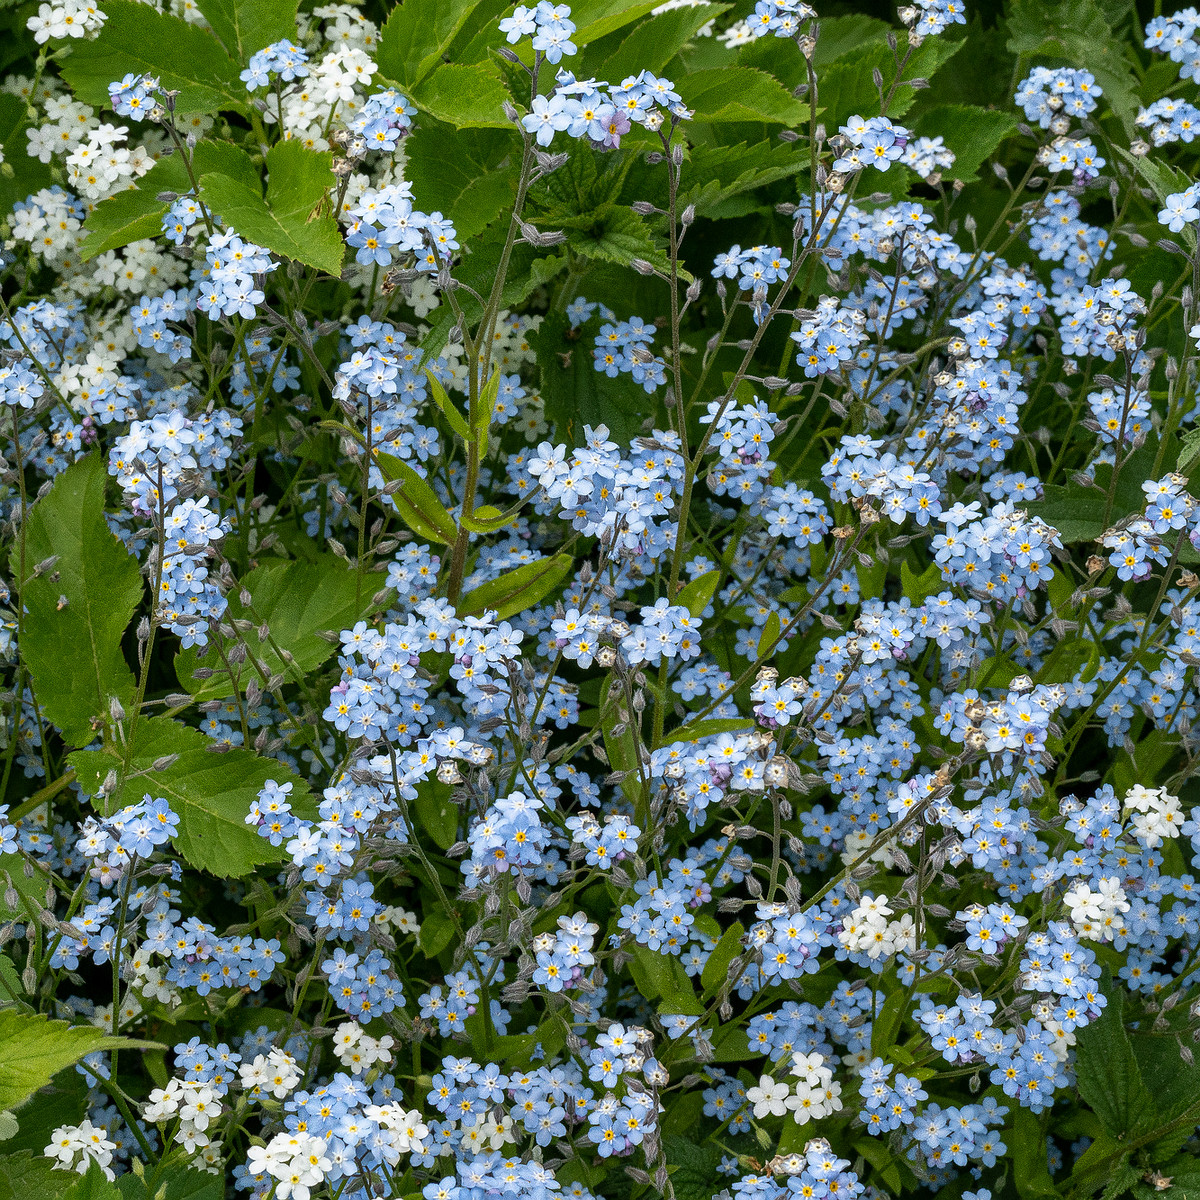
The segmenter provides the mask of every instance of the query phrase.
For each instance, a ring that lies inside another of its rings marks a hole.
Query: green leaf
[[[885,1141],[868,1136],[854,1141],[853,1146],[875,1170],[882,1181],[888,1185],[894,1195],[899,1195],[902,1189],[902,1181],[895,1157]]]
[[[796,144],[761,141],[730,145],[704,145],[694,147],[682,179],[683,189],[679,204],[694,204],[698,216],[713,218],[741,216],[754,211],[763,201],[756,191],[770,183],[795,175],[808,167],[807,153],[802,154]]]
[[[628,266],[636,259],[645,259],[666,273],[667,262],[663,253],[656,244],[646,220],[626,206],[609,203],[600,205],[590,212],[576,217],[553,220],[554,224],[568,233],[567,243],[574,252],[585,258],[596,259]]]
[[[179,830],[173,840],[176,847],[190,865],[220,877],[241,877],[261,866],[281,862],[286,857],[282,849],[273,847],[244,821],[252,804],[267,779],[292,784],[292,809],[304,815],[311,811],[308,785],[281,762],[238,748],[214,754],[211,741],[198,731],[166,717],[144,717],[137,723],[128,776],[124,775],[121,753],[109,744],[100,750],[80,751],[68,756],[84,794],[95,796],[110,769],[118,772],[118,788],[108,797],[105,809],[108,814],[146,794],[166,798],[179,818]],[[154,761],[173,754],[179,757],[163,770],[153,770]]]
[[[764,625],[757,647],[757,657],[761,660],[769,655],[780,638],[782,626],[778,611],[773,610],[769,615]]]
[[[520,164],[519,148],[512,134],[495,129],[459,128],[431,119],[423,120],[405,142],[405,177],[411,185],[417,206],[424,212],[440,211],[453,221],[460,239],[474,237],[495,220],[506,219],[513,205]]]
[[[124,1039],[113,1038],[91,1025],[73,1027],[64,1021],[51,1021],[44,1015],[0,1009],[0,1109],[13,1109],[52,1079],[54,1075],[95,1051],[125,1044]]]
[[[1179,449],[1176,465],[1176,471],[1190,478],[1191,473],[1200,461],[1200,427],[1189,431],[1179,439]]]
[[[134,678],[122,652],[121,639],[144,593],[138,563],[109,529],[103,515],[107,469],[103,456],[90,453],[57,476],[49,492],[34,504],[27,523],[25,557],[26,580],[20,590],[27,610],[21,651],[33,677],[35,695],[45,715],[59,728],[67,744],[81,747],[94,739],[97,721],[107,720],[110,698],[115,697],[128,707],[135,692]],[[28,579],[35,565],[54,555],[59,557],[52,570]],[[11,548],[10,569],[20,578],[19,547]]]
[[[411,90],[410,98],[418,108],[434,117],[457,127],[511,129],[512,125],[504,115],[503,106],[510,98],[508,91],[495,71],[481,64],[446,63],[440,66]]]
[[[13,1154],[0,1155],[0,1200],[47,1200],[51,1197],[58,1197],[70,1181],[63,1171],[56,1170],[49,1159],[28,1150]]]
[[[107,0],[103,8],[108,17],[95,40],[71,40],[68,54],[59,69],[79,100],[99,108],[108,108],[108,83],[119,80],[127,73],[148,73],[158,78],[163,89],[179,90],[175,111],[182,113],[216,112],[223,109],[246,110],[247,92],[238,78],[238,67],[211,33],[182,19],[161,13],[135,0]]]
[[[505,620],[540,602],[568,576],[574,567],[574,558],[567,554],[558,554],[526,564],[495,579],[482,584],[463,596],[457,608],[459,615],[478,615],[488,610],[496,610],[498,620]]]
[[[1118,145],[1117,151],[1126,162],[1131,165],[1144,182],[1151,188],[1160,204],[1164,203],[1167,195],[1185,191],[1192,183],[1191,177],[1178,168],[1157,157],[1147,156],[1137,157]],[[1179,233],[1171,236],[1180,238],[1188,248],[1194,250],[1196,246],[1196,228],[1188,223]]]
[[[1080,1095],[1097,1114],[1109,1132],[1118,1137],[1152,1128],[1158,1115],[1155,1097],[1144,1084],[1138,1062],[1123,1023],[1123,993],[1112,985],[1105,989],[1109,1002],[1098,1019],[1077,1031],[1077,1085]]]
[[[1106,102],[1123,126],[1127,135],[1132,134],[1139,105],[1136,94],[1136,81],[1132,67],[1123,52],[1126,40],[1114,37],[1112,29],[1095,0],[1012,0],[1007,23],[1009,32],[1008,49],[1026,58],[1051,56],[1092,72],[1103,91],[1101,110]]]
[[[244,65],[253,53],[283,39],[295,41],[297,37],[296,23],[298,0],[197,0],[197,6],[229,53]]]
[[[661,0],[640,0],[632,4],[627,0],[582,0],[572,7],[572,20],[577,28],[571,40],[581,48],[624,27],[645,16],[658,6]]]
[[[0,147],[3,151],[4,161],[0,169],[0,218],[6,217],[16,203],[53,182],[50,165],[28,155],[25,132],[30,122],[29,115],[31,111],[23,98],[6,92],[0,94]]]
[[[742,947],[741,942],[745,932],[744,928],[740,922],[734,922],[722,935],[713,949],[701,973],[701,982],[706,995],[713,994],[727,978],[730,964],[738,957]]]
[[[403,521],[418,536],[447,545],[453,544],[457,536],[457,525],[429,484],[407,463],[391,454],[378,453],[377,462],[384,477],[388,482],[402,481],[403,487],[390,497]]]
[[[664,734],[663,744],[694,741],[701,738],[726,733],[744,732],[754,727],[754,722],[749,718],[707,718],[688,723]]]
[[[628,711],[622,691],[610,700],[612,675],[605,677],[601,689],[599,706],[602,714],[601,727],[605,751],[612,770],[626,773],[620,784],[623,795],[633,805],[635,814],[640,810],[643,788],[638,765],[638,752],[632,721],[637,719],[637,714]],[[625,712],[625,720],[618,720],[618,712]]]
[[[340,274],[344,248],[341,233],[329,207],[327,193],[336,186],[330,153],[311,150],[295,139],[277,143],[267,153],[268,186],[265,200],[249,183],[222,173],[208,173],[200,177],[200,199],[243,237],[276,253],[335,276]]]
[[[452,918],[440,908],[435,906],[428,911],[421,921],[417,944],[426,958],[433,959],[445,949],[455,937],[457,932]]]
[[[687,106],[695,111],[695,120],[699,122],[762,121],[791,127],[806,124],[809,118],[809,108],[792,96],[777,79],[763,71],[741,66],[734,66],[700,71],[681,77],[676,84],[676,89]]]
[[[459,809],[453,800],[451,787],[435,778],[419,785],[414,805],[417,816],[422,826],[441,850],[445,851],[456,842],[460,821]]]
[[[1016,1194],[1022,1197],[1057,1197],[1059,1193],[1049,1173],[1046,1152],[1046,1138],[1039,1121],[1027,1108],[1013,1105],[1009,1117],[1010,1124],[1005,1136],[1012,1164]]]
[[[161,1174],[154,1174],[140,1177],[132,1172],[128,1172],[118,1177],[117,1186],[123,1200],[222,1200],[224,1192],[223,1181],[220,1175],[190,1168],[184,1163],[172,1163],[161,1169]],[[153,1191],[148,1185],[151,1181],[154,1185]]]
[[[654,14],[640,23],[623,38],[619,47],[607,57],[596,73],[599,78],[615,82],[644,70],[657,74],[663,71],[667,65],[704,25],[718,18],[731,8],[732,4],[710,4],[693,7],[681,7]]]
[[[60,1200],[122,1200],[122,1196],[115,1183],[109,1181],[98,1161],[91,1161],[82,1177],[76,1176],[74,1181],[61,1194]]]
[[[381,31],[376,60],[381,73],[406,88],[413,88],[436,68],[452,42],[479,4],[479,0],[406,0],[393,7]]]
[[[715,569],[699,576],[688,583],[676,594],[673,603],[687,608],[693,617],[699,618],[712,599],[721,578],[721,570]]]
[[[941,570],[936,562],[931,563],[919,576],[910,568],[906,560],[901,563],[901,576],[902,594],[914,605],[921,605],[926,598],[942,590],[943,580]]]
[[[434,401],[450,425],[452,430],[465,442],[469,440],[470,432],[466,419],[458,409],[436,376],[431,371],[425,371]]]
[[[917,132],[923,136],[943,138],[945,144],[955,155],[955,164],[942,173],[947,177],[967,182],[977,179],[980,167],[994,152],[1002,141],[1016,131],[1018,121],[1012,113],[965,105],[942,105],[924,112],[917,123]]]
[[[357,575],[341,558],[322,554],[313,562],[279,560],[262,564],[250,571],[230,593],[227,619],[247,619],[270,628],[270,640],[258,644],[255,633],[247,634],[253,654],[269,674],[283,674],[290,682],[299,682],[326,661],[338,647],[319,635],[352,627],[370,604],[375,588],[369,585],[360,603]],[[181,649],[175,659],[175,673],[182,687],[201,700],[231,695],[234,685],[221,670],[206,680],[196,680],[193,673],[201,665],[215,666],[211,652],[202,659],[196,648]],[[250,604],[242,604],[241,592],[249,592]],[[290,664],[283,659],[281,652],[293,656]]]

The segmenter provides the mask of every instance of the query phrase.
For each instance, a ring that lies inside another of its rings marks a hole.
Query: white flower
[[[787,1110],[787,1102],[790,1090],[788,1082],[776,1083],[769,1075],[761,1075],[758,1087],[750,1088],[747,1092],[747,1098],[754,1106],[754,1117],[760,1119],[769,1115],[782,1116]]]

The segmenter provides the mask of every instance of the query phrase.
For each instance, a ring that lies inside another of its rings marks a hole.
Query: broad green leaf
[[[982,165],[1006,137],[1015,132],[1018,122],[1012,113],[985,109],[966,105],[942,105],[923,113],[917,123],[917,133],[931,137],[942,136],[945,144],[955,155],[955,164],[942,173],[947,177],[968,182],[975,180]]]
[[[1192,185],[1192,179],[1185,172],[1156,156],[1147,155],[1140,157],[1133,155],[1120,146],[1117,151],[1151,189],[1160,204],[1164,203],[1167,195],[1182,192]],[[1192,224],[1186,224],[1180,232],[1171,236],[1181,239],[1190,250],[1196,247],[1196,230]]]
[[[605,203],[585,214],[569,218],[549,218],[548,223],[566,231],[568,246],[579,256],[630,266],[636,258],[646,260],[665,273],[669,267],[664,253],[658,246],[644,217],[624,205]],[[690,275],[681,268],[680,277],[690,281]]]
[[[0,1155],[0,1200],[47,1200],[51,1197],[57,1197],[71,1182],[70,1178],[64,1178],[64,1172],[54,1168],[50,1159],[26,1149],[16,1153]]]
[[[376,60],[381,73],[406,88],[414,88],[438,66],[451,43],[478,6],[480,0],[405,0],[393,7],[381,31]]]
[[[296,19],[299,0],[197,0],[197,6],[229,53],[241,63],[246,63],[253,53],[283,39],[297,41]]]
[[[673,603],[686,607],[693,617],[699,618],[712,599],[721,578],[721,570],[715,569],[693,579],[676,594]]]
[[[741,142],[731,145],[704,145],[694,147],[681,181],[683,189],[679,204],[696,206],[697,215],[712,218],[741,216],[754,211],[763,201],[756,189],[794,175],[808,168],[807,152],[801,152],[800,144],[763,142]]]
[[[122,1195],[114,1182],[110,1182],[98,1162],[92,1160],[88,1165],[86,1172],[81,1176],[75,1176],[74,1180],[61,1194],[58,1200],[122,1200]]]
[[[488,610],[496,610],[498,620],[505,620],[540,602],[570,574],[574,566],[574,559],[568,554],[557,554],[519,567],[479,586],[463,596],[458,607],[459,615],[478,615]]]
[[[240,748],[214,754],[211,741],[201,732],[164,717],[143,717],[137,724],[128,777],[124,777],[120,749],[107,744],[103,749],[76,752],[68,757],[84,793],[95,797],[110,768],[118,773],[118,788],[109,796],[105,810],[110,813],[147,795],[166,798],[180,819],[174,845],[190,865],[220,877],[241,877],[262,866],[283,861],[286,856],[244,822],[250,807],[267,779],[292,784],[291,801],[295,811],[305,814],[310,811],[308,786],[283,763]],[[163,770],[153,770],[155,760],[177,754],[176,760]]]
[[[910,82],[915,79],[931,77],[967,43],[940,38],[928,38],[907,60],[900,79],[896,80],[896,65],[888,45],[872,41],[858,51],[844,55],[821,73],[819,92],[820,118],[830,132],[845,122],[851,114],[867,117],[880,114],[881,109],[880,96],[872,74],[878,68],[883,79],[883,99],[887,101],[887,116],[892,119],[902,118],[914,102],[917,94]],[[891,174],[891,170],[881,173],[873,170],[867,174],[871,190],[885,190],[882,182]]]
[[[1121,990],[1110,985],[1106,990],[1109,1002],[1098,1019],[1077,1031],[1076,1057],[1077,1085],[1080,1095],[1100,1118],[1107,1130],[1117,1138],[1152,1128],[1157,1118],[1156,1100],[1143,1081],[1139,1065],[1123,1022],[1123,1000]]]
[[[422,918],[416,943],[426,958],[433,959],[455,938],[457,932],[452,918],[438,906],[432,906]]]
[[[159,1175],[148,1174],[140,1178],[130,1171],[118,1177],[117,1184],[122,1200],[222,1200],[224,1193],[223,1181],[220,1175],[188,1167],[186,1163],[172,1163]],[[155,1186],[152,1191],[147,1185],[152,1180]]]
[[[796,99],[774,77],[762,71],[738,66],[701,71],[682,77],[677,81],[676,88],[686,105],[695,111],[695,120],[699,122],[762,121],[791,127],[806,124],[809,118],[809,107]]]
[[[433,119],[422,120],[405,142],[405,178],[412,186],[416,205],[424,212],[440,211],[453,221],[460,239],[472,238],[497,219],[507,220],[514,200],[520,164],[519,146],[513,134],[496,129],[459,129]]]
[[[441,850],[447,850],[456,841],[460,822],[459,809],[453,800],[451,787],[435,778],[419,784],[414,805],[416,815],[422,826]]]
[[[0,148],[4,155],[4,163],[0,170],[0,218],[6,217],[16,203],[53,182],[50,166],[26,154],[27,142],[25,132],[29,124],[30,109],[21,97],[6,92],[0,94]]]
[[[706,994],[713,994],[726,979],[729,972],[729,966],[741,951],[741,940],[745,932],[744,928],[740,922],[734,922],[722,935],[714,947],[701,973],[701,982]]]
[[[457,127],[511,129],[513,124],[504,116],[503,105],[510,99],[508,91],[495,72],[480,64],[471,65],[448,63],[440,66],[411,90],[410,99],[418,108],[434,117]]]
[[[891,1188],[893,1195],[899,1195],[902,1189],[902,1181],[896,1160],[885,1140],[867,1136],[853,1142],[854,1147],[876,1171],[883,1182]]]
[[[579,0],[573,5],[571,18],[577,27],[571,41],[581,48],[626,26],[649,14],[657,7],[660,0],[638,0],[632,4],[627,0]]]
[[[341,233],[330,211],[327,194],[336,185],[330,153],[310,150],[295,139],[278,143],[266,153],[268,184],[265,200],[249,183],[222,173],[207,173],[200,178],[200,199],[243,237],[278,254],[335,276],[340,274],[344,248]]]
[[[625,35],[616,51],[607,57],[596,73],[599,78],[617,82],[642,70],[659,74],[699,29],[732,8],[733,4],[708,4],[703,6],[674,8],[650,16]]]
[[[1016,1194],[1021,1197],[1057,1197],[1059,1193],[1049,1173],[1046,1150],[1046,1136],[1038,1119],[1027,1108],[1012,1105],[1005,1134],[1009,1157],[1012,1162]]]
[[[104,9],[107,19],[95,40],[71,40],[70,53],[61,63],[60,71],[80,100],[99,108],[108,108],[108,83],[120,80],[126,73],[148,73],[158,78],[162,87],[179,91],[175,109],[180,113],[214,112],[224,109],[245,110],[247,95],[236,65],[211,33],[178,17],[156,12],[153,7],[131,0],[105,0]]]
[[[571,325],[561,312],[550,312],[532,338],[541,371],[541,397],[546,407],[546,418],[554,426],[554,437],[573,446],[583,438],[583,425],[606,425],[612,437],[627,445],[642,428],[642,422],[656,410],[648,404],[650,398],[628,373],[611,379],[595,369],[590,337],[568,337]]]
[[[1177,456],[1176,471],[1188,477],[1200,462],[1200,429],[1191,429],[1179,439],[1179,451]]]
[[[67,744],[80,747],[94,739],[97,724],[108,720],[109,700],[116,696],[127,707],[135,692],[134,676],[122,652],[121,639],[144,593],[139,565],[107,526],[103,513],[107,470],[103,456],[91,453],[61,472],[47,494],[34,504],[27,522],[25,553],[26,582],[20,590],[27,610],[21,647],[42,712],[60,729]],[[28,579],[36,565],[55,554],[59,557],[52,571]],[[14,543],[10,548],[10,571],[20,577],[20,548]]]
[[[754,722],[749,718],[709,718],[697,720],[664,733],[663,744],[694,741],[701,738],[726,733],[744,732],[754,727]]]
[[[391,454],[379,453],[376,458],[380,469],[387,482],[401,481],[403,486],[390,497],[405,524],[419,536],[448,546],[457,538],[457,527],[454,520],[428,483],[407,463]]]
[[[337,633],[354,625],[370,603],[378,581],[366,583],[361,596],[356,572],[342,560],[331,554],[321,555],[314,561],[271,561],[254,568],[230,591],[228,619],[244,618],[270,628],[270,641],[259,642],[254,632],[245,635],[254,656],[268,674],[283,674],[290,683],[298,682],[325,662],[338,647],[319,635],[325,632]],[[175,658],[175,672],[182,687],[199,699],[230,696],[233,687],[212,652],[201,658],[195,647],[181,650]],[[214,667],[218,673],[204,681],[193,678],[198,666]],[[242,667],[242,677],[258,677],[251,667]],[[286,664],[280,652],[290,653],[295,662]],[[241,591],[249,592],[250,604],[242,604]]]
[[[13,1109],[52,1079],[54,1075],[94,1051],[124,1045],[126,1040],[111,1037],[99,1028],[89,1025],[73,1027],[64,1021],[51,1021],[44,1015],[0,1009],[0,1109]]]
[[[920,605],[930,596],[943,590],[943,578],[940,568],[936,562],[930,563],[922,573],[918,575],[909,566],[907,560],[901,563],[901,586],[903,595],[914,605]]]

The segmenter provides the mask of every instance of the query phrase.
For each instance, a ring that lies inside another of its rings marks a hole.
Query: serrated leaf
[[[70,1183],[62,1171],[55,1170],[50,1160],[39,1153],[35,1155],[31,1150],[24,1150],[17,1153],[0,1155],[0,1200],[47,1200],[51,1197],[57,1197],[62,1189]]]
[[[980,167],[994,152],[1003,140],[1016,131],[1018,122],[1014,114],[967,105],[942,105],[922,113],[917,125],[917,133],[930,137],[942,136],[945,145],[955,154],[955,164],[942,173],[950,178],[970,182],[977,178]]]
[[[245,64],[253,53],[283,39],[295,41],[297,37],[296,23],[298,0],[197,0],[197,6],[229,53],[241,63]]]
[[[678,79],[676,88],[684,103],[695,112],[696,122],[719,123],[734,121],[760,121],[792,127],[808,123],[809,108],[792,96],[777,79],[763,71],[741,66],[734,66],[696,72]]]
[[[245,181],[222,173],[207,173],[200,178],[200,198],[242,237],[269,250],[335,276],[340,275],[344,246],[339,228],[327,205],[327,193],[336,186],[330,153],[309,149],[295,139],[277,143],[267,153],[268,186],[265,199]]]
[[[405,87],[413,88],[438,66],[450,45],[479,5],[479,0],[405,0],[393,8],[381,30],[376,60],[381,73]]]
[[[379,453],[376,460],[383,476],[389,482],[401,481],[403,485],[391,498],[399,514],[409,528],[419,536],[446,545],[452,544],[457,536],[457,527],[454,520],[428,483],[407,463],[392,455]]]
[[[76,1176],[74,1180],[61,1194],[58,1200],[122,1200],[122,1196],[114,1182],[110,1182],[99,1163],[85,1159],[88,1165],[82,1176]]]
[[[6,217],[15,204],[31,194],[52,183],[51,166],[27,154],[27,140],[25,135],[31,111],[23,98],[10,93],[0,93],[0,148],[4,155],[4,169],[0,170],[0,218]]]
[[[209,31],[133,0],[105,0],[104,9],[107,18],[96,39],[70,41],[70,54],[60,64],[60,71],[79,100],[99,108],[108,108],[108,83],[120,80],[126,73],[148,73],[158,78],[163,88],[177,90],[176,111],[180,113],[209,113],[224,109],[245,110],[247,94],[238,77],[238,67]]]
[[[595,369],[592,338],[588,337],[568,339],[570,324],[561,312],[550,312],[532,339],[540,366],[541,391],[547,419],[552,423],[556,437],[573,446],[582,436],[583,426],[604,424],[618,442],[628,444],[639,431],[650,410],[645,392],[627,373],[610,378]]]
[[[144,717],[137,723],[128,779],[123,778],[123,757],[119,748],[80,751],[68,756],[84,794],[96,796],[109,769],[118,771],[118,787],[108,798],[104,811],[110,813],[149,794],[166,798],[181,821],[173,844],[190,865],[220,877],[241,877],[261,866],[284,861],[284,850],[272,846],[244,821],[251,804],[267,779],[292,784],[291,801],[295,812],[308,813],[308,785],[280,761],[262,757],[248,750],[235,748],[224,753],[213,753],[211,741],[198,731],[166,717]],[[165,770],[153,771],[154,760],[170,755],[180,756]]]
[[[91,453],[58,474],[49,492],[34,504],[26,525],[25,572],[55,554],[59,557],[52,571],[26,580],[20,590],[26,612],[21,651],[33,678],[34,690],[43,712],[60,729],[67,744],[81,747],[94,739],[93,719],[106,720],[112,696],[128,706],[135,692],[134,678],[121,649],[122,636],[144,594],[138,563],[109,529],[103,515],[107,470],[103,457]],[[20,550],[15,544],[10,548],[10,571],[20,579]]]
[[[463,596],[458,607],[459,615],[478,615],[488,610],[496,610],[498,620],[505,620],[538,603],[565,579],[574,567],[574,559],[568,554],[556,554],[519,567],[479,586]]]
[[[188,1167],[186,1163],[173,1163],[162,1169],[162,1173],[140,1177],[130,1171],[118,1177],[117,1186],[123,1200],[222,1200],[224,1193],[223,1181],[220,1175]],[[152,1180],[154,1185],[153,1191],[146,1185]]]
[[[632,4],[627,0],[577,0],[572,9],[572,20],[577,28],[572,40],[579,48],[608,35],[649,14],[662,0],[641,0]]]
[[[0,1109],[13,1109],[52,1079],[55,1074],[97,1050],[125,1045],[125,1039],[111,1037],[93,1025],[73,1027],[64,1021],[52,1021],[43,1015],[0,1009]]]
[[[460,129],[431,119],[423,121],[405,141],[405,177],[412,186],[416,206],[425,212],[440,211],[452,220],[460,239],[474,237],[495,220],[508,218],[514,199],[520,164],[519,144],[511,132],[472,128]]]
[[[1107,1130],[1117,1137],[1152,1127],[1157,1117],[1156,1100],[1142,1080],[1140,1068],[1123,1021],[1123,999],[1120,989],[1111,987],[1106,989],[1108,1003],[1098,1019],[1077,1031],[1076,1057],[1077,1085],[1080,1095],[1100,1118]]]
[[[658,74],[696,34],[699,29],[723,15],[733,4],[709,4],[692,7],[680,7],[652,14],[624,36],[619,47],[606,58],[596,73],[599,78],[615,82],[644,70]]]
[[[457,127],[511,129],[512,125],[504,115],[504,103],[510,99],[508,90],[495,72],[480,64],[445,63],[440,66],[409,91],[409,97],[418,108],[436,118]]]
[[[300,682],[335,653],[337,646],[319,635],[324,632],[338,633],[357,622],[377,589],[370,579],[360,596],[357,573],[341,559],[329,553],[311,562],[282,560],[261,564],[242,578],[230,593],[228,619],[244,618],[269,627],[271,640],[259,643],[255,634],[247,634],[255,657],[268,674],[282,674],[290,682]],[[221,671],[202,682],[193,678],[197,666],[216,666],[216,657],[211,652],[202,659],[195,648],[181,649],[175,658],[175,670],[180,685],[199,700],[229,696],[234,687]],[[251,595],[248,607],[240,602],[243,589]],[[293,663],[284,662],[280,652],[291,654]]]

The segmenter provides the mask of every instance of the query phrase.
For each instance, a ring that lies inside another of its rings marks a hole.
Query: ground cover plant
[[[0,515],[3,521],[0,651],[0,1195],[81,1200],[619,1198],[1192,1197],[1200,1193],[1200,972],[1199,815],[1200,481],[1196,346],[1200,338],[1200,13],[1107,0],[922,0],[895,10],[848,4],[455,0],[315,5],[294,0],[56,0],[0,6]]]

